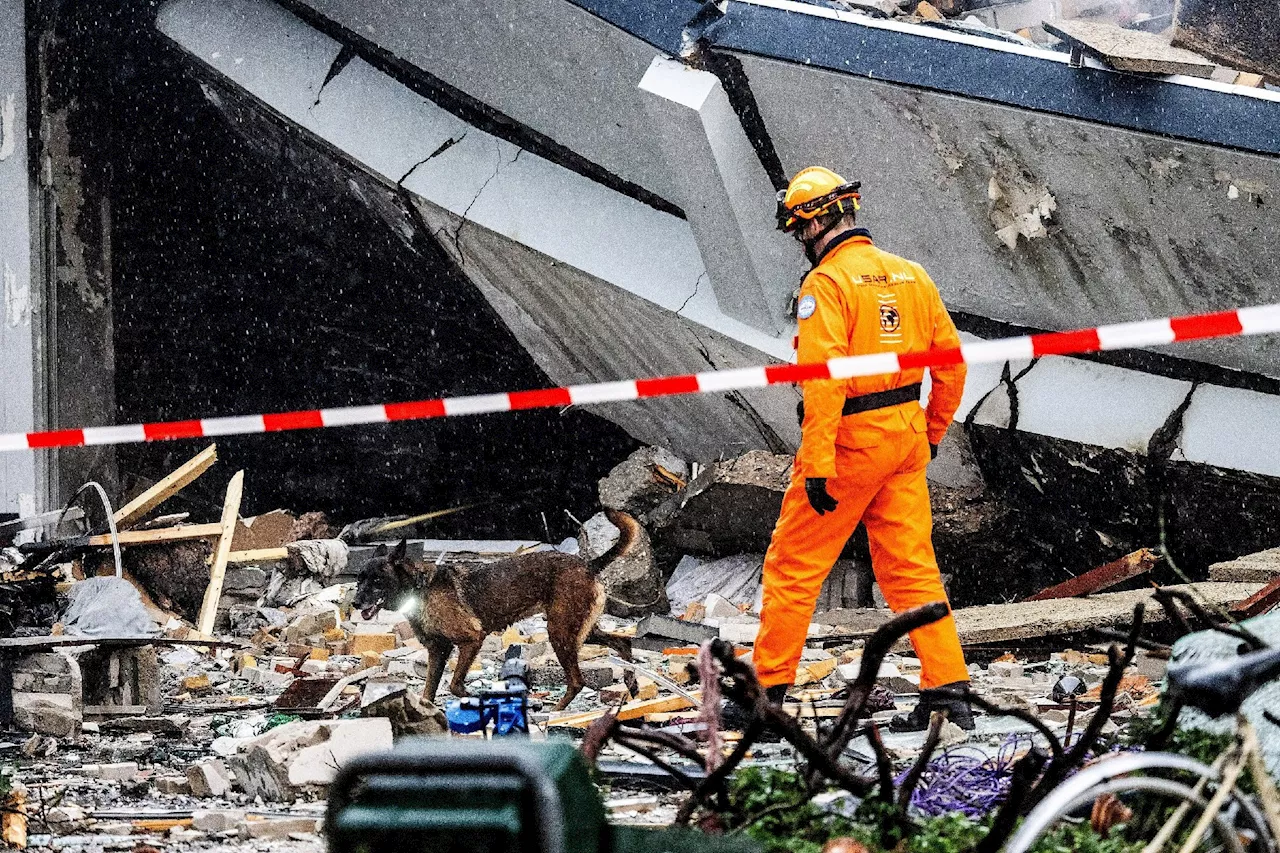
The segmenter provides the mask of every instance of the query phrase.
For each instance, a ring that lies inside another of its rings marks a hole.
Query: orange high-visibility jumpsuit
[[[820,588],[860,520],[866,523],[875,578],[894,613],[946,598],[931,541],[932,518],[924,471],[931,458],[929,445],[940,443],[959,405],[967,370],[963,363],[931,369],[931,388],[927,410],[914,401],[842,417],[844,399],[921,382],[922,368],[896,374],[806,383],[802,442],[764,564],[762,626],[754,647],[753,661],[762,685],[792,684]],[[934,284],[920,265],[877,249],[864,229],[858,229],[825,256],[804,280],[799,303],[798,361],[806,364],[842,356],[889,352],[902,353],[960,345],[958,334]],[[921,664],[922,689],[969,679],[953,618],[948,617],[911,633],[910,638]],[[827,478],[827,492],[838,501],[838,509],[819,516],[810,505],[805,490],[805,478]]]

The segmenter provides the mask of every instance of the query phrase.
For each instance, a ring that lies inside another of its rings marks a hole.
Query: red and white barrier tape
[[[675,376],[588,384],[555,388],[327,409],[25,433],[0,434],[0,451],[142,442],[170,439],[220,436],[366,424],[632,400],[693,393],[711,393],[809,381],[895,373],[904,370],[962,363],[975,364],[1161,345],[1183,341],[1280,332],[1280,303],[1231,311],[1109,325],[1095,328],[967,343],[960,347],[902,354],[887,353],[836,358],[824,363],[764,366]]]

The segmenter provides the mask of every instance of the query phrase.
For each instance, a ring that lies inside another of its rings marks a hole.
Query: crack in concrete
[[[463,140],[467,134],[465,130],[459,137],[451,137],[443,142],[431,153],[411,166],[409,170],[396,182],[397,186],[402,188],[405,181],[421,166],[427,162],[439,156],[449,149]]]
[[[724,393],[725,401],[739,409],[755,428],[771,453],[783,455],[790,454],[793,450],[764,419],[749,401],[738,390]],[[707,344],[699,333],[696,322],[684,317],[680,317],[683,326],[696,340],[699,353],[711,369],[718,369],[719,365],[712,358]]]
[[[1010,377],[1011,371],[1011,362],[1006,362],[1001,381],[1007,385],[1010,402],[1010,411],[1009,430],[1016,430],[1019,418],[1019,393],[1016,383],[1026,375],[1039,363],[1039,359],[1033,359],[1028,365],[1015,376]]]
[[[738,408],[749,420],[761,436],[770,452],[777,455],[785,455],[790,454],[792,450],[744,397],[737,390],[725,394],[724,399],[730,404]]]
[[[965,418],[963,424],[965,428],[974,426],[978,414],[993,394],[1000,390],[1002,385],[1006,388],[1010,403],[1010,422],[1008,429],[1015,429],[1018,416],[1018,403],[1016,383],[1028,373],[1035,365],[1039,363],[1039,359],[1033,359],[1028,365],[1015,376],[1012,375],[1012,364],[1008,360],[1003,364],[1000,382],[980,398],[971,408]]]
[[[1148,460],[1164,462],[1171,459],[1174,452],[1178,449],[1184,423],[1184,417],[1201,382],[1194,380],[1186,396],[1148,440],[1147,455]]]
[[[717,369],[718,366],[711,357],[709,348],[696,329],[691,321],[686,318],[679,318],[684,321],[684,325],[687,331],[694,337],[697,342],[699,352],[708,365],[713,369]]]
[[[337,77],[356,56],[355,49],[344,43],[331,64],[312,104],[308,111],[319,105],[323,91],[332,80]]]
[[[1195,379],[1186,396],[1153,434],[1148,442],[1144,479],[1148,490],[1148,501],[1156,512],[1160,546],[1162,553],[1171,565],[1176,565],[1168,546],[1166,526],[1166,514],[1170,509],[1169,471],[1173,453],[1180,447],[1179,442],[1183,431],[1185,415],[1201,382]]]
[[[704,270],[695,281],[693,290],[676,311],[677,316],[680,316],[690,302],[697,294],[702,280],[708,273]]]
[[[995,386],[983,395],[970,409],[964,420],[964,426],[967,428],[973,426],[978,413],[994,393],[999,390],[1004,383],[1004,378],[1008,373],[1010,369],[1010,364],[1007,360],[1002,367],[1002,374],[1001,381]]]
[[[517,148],[515,156],[505,164],[500,159],[496,165],[493,172],[482,184],[461,214],[458,225],[452,235],[452,241],[459,260],[459,265],[465,265],[465,256],[460,244],[460,235],[468,220],[468,213],[478,201],[488,186],[500,173],[505,166],[513,166],[518,160],[525,149]]]

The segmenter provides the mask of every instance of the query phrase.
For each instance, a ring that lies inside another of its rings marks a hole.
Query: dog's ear
[[[379,544],[375,550],[374,557],[385,557],[388,553],[388,549],[385,543]]]
[[[400,562],[405,560],[407,555],[407,539],[402,539],[391,553],[391,561]]]

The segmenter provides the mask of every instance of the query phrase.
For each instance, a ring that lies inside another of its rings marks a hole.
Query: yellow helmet
[[[785,232],[790,232],[800,225],[801,221],[811,220],[835,208],[843,214],[848,209],[855,211],[860,209],[859,182],[847,182],[839,175],[826,167],[812,166],[802,170],[794,176],[786,189],[778,192],[778,228]]]

